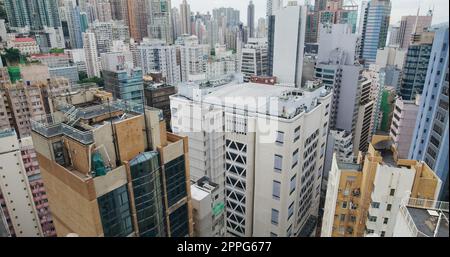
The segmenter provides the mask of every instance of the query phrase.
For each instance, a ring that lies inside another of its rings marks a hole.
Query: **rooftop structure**
[[[394,232],[394,236],[403,237],[449,237],[449,203],[422,199],[410,198],[411,199],[406,199],[400,208],[400,212],[398,216]]]

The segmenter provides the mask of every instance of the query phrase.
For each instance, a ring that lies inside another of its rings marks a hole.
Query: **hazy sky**
[[[449,6],[449,0],[391,0],[392,4],[391,21],[392,24],[398,22],[403,15],[416,15],[419,3],[421,8],[421,14],[425,14],[428,9],[434,5],[435,13],[433,19],[433,24],[436,24],[449,21],[449,16],[448,12]],[[250,0],[187,0],[191,7],[191,11],[204,13],[218,7],[231,7],[240,10],[240,18],[243,23],[246,24],[247,10],[247,6]],[[253,0],[255,7],[256,25],[258,17],[265,17],[266,7],[266,0]],[[172,0],[172,7],[178,7],[182,0]],[[353,0],[359,5],[362,0]],[[305,0],[298,0],[299,3],[303,4]],[[289,0],[284,0],[285,5]],[[350,0],[346,0],[346,2],[353,2]],[[314,0],[310,1],[314,3]]]

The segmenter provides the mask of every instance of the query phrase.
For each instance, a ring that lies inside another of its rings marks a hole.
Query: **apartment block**
[[[448,147],[449,129],[449,70],[448,66],[449,62],[449,31],[448,26],[443,26],[436,31],[435,37],[431,53],[423,91],[421,98],[420,107],[416,123],[409,155],[412,158],[425,161],[428,165],[434,169],[440,178],[444,181],[445,185],[442,189],[441,200],[448,201],[449,195],[448,191],[449,171]]]
[[[393,117],[390,131],[390,135],[392,138],[397,149],[399,158],[403,159],[408,158],[409,151],[411,144],[416,122],[417,117],[419,109],[419,99],[412,101],[404,101],[398,98],[395,103],[395,107],[393,113]]]
[[[208,177],[203,177],[192,185],[191,186],[191,191],[193,211],[194,229],[194,235],[197,237],[221,237],[225,236],[225,203],[218,198],[221,196],[219,184],[212,183]]]
[[[433,170],[429,166],[422,162],[414,160],[400,159],[397,150],[390,137],[377,135],[373,137],[366,156],[360,155],[357,161],[350,163],[340,162],[335,158],[329,175],[326,200],[321,235],[323,237],[356,237],[369,236],[392,237],[397,217],[404,199],[417,198],[428,200],[434,200],[438,197],[442,182]]]
[[[39,237],[44,236],[35,203],[33,200],[33,194],[28,177],[28,170],[23,161],[19,141],[14,130],[5,130],[0,132],[0,199],[1,207],[5,216],[6,223],[8,231],[13,235],[17,237]]]
[[[193,224],[189,176],[189,166],[188,139],[165,131],[166,126],[160,110],[147,108],[143,111],[141,106],[119,101],[110,101],[107,92],[97,92],[93,94],[85,94],[81,92],[69,94],[54,104],[56,111],[44,119],[32,120],[33,128],[32,135],[46,188],[57,235],[61,237],[73,233],[83,236],[97,237],[132,236],[154,237],[159,236],[178,237],[193,236]]]
[[[267,40],[259,38],[250,38],[243,48],[242,47],[240,72],[244,75],[244,82],[249,82],[252,76],[261,76],[268,75],[268,71]]]
[[[250,236],[309,236],[314,233],[317,221],[321,182],[327,135],[331,95],[319,81],[311,81],[304,90],[292,87],[250,83],[222,79],[208,83],[188,83],[179,88],[177,95],[171,96],[172,122],[173,131],[188,136],[191,156],[191,170],[197,171],[191,175],[210,177],[212,181],[224,188],[226,205],[226,223],[227,235],[239,237]],[[265,128],[270,130],[262,134],[263,124],[270,121]],[[212,169],[204,165],[212,165]]]
[[[164,118],[166,122],[168,130],[170,127],[171,117],[170,104],[170,96],[176,94],[176,90],[175,86],[163,83],[153,83],[149,81],[146,81],[144,76],[144,90],[145,104],[148,106],[160,109],[163,111]]]

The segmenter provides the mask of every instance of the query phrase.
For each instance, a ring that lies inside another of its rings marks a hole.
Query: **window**
[[[390,196],[394,196],[395,194],[395,189],[391,189],[390,192]]]
[[[297,149],[293,154],[293,161],[292,168],[293,168],[298,164],[299,160],[299,149]]]
[[[380,207],[380,203],[378,202],[372,202],[371,206],[373,207],[371,208],[375,208],[378,209]]]
[[[278,200],[280,199],[281,183],[277,181],[273,181],[273,199]]]
[[[374,230],[370,229],[368,229],[367,232],[369,234],[373,234],[374,232]]]
[[[290,183],[290,195],[295,191],[296,185],[296,175],[295,175],[291,178]]]
[[[284,132],[278,131],[277,132],[277,136],[276,143],[281,144],[285,143],[284,142]]]
[[[383,231],[382,231],[380,236],[383,237],[385,237],[385,233],[387,232]]]
[[[388,224],[389,218],[384,218],[383,223],[384,224]]]
[[[347,209],[347,205],[348,205],[347,201],[343,201],[345,202],[342,202],[342,207],[343,209]]]
[[[294,132],[294,142],[298,141],[300,138],[300,126],[296,128]]]
[[[272,209],[271,212],[271,223],[274,225],[278,225],[279,219],[279,211],[275,209]]]
[[[291,218],[294,212],[294,202],[292,202],[288,208],[288,220]]]
[[[343,222],[345,221],[346,215],[345,214],[341,214],[340,217],[340,221]]]
[[[377,221],[377,217],[375,216],[370,216],[369,214],[368,219],[370,222],[376,222]]]
[[[282,158],[284,158],[280,155],[275,155],[274,162],[274,170],[279,173],[280,173],[282,169]]]
[[[292,235],[292,226],[291,224],[287,230],[287,237],[291,237]]]
[[[387,208],[386,209],[387,211],[391,211],[392,205],[393,204],[387,204]]]

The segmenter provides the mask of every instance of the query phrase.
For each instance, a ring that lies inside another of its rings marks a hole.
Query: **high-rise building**
[[[190,190],[187,139],[165,131],[165,125],[160,109],[146,109],[123,102],[110,101],[111,95],[97,91],[93,95],[85,91],[74,92],[68,97],[60,97],[56,113],[44,121],[33,121],[33,131],[32,135],[41,167],[41,172],[46,186],[56,230],[58,236],[65,236],[73,232],[81,236],[102,237],[125,237],[130,236],[153,237],[180,237],[193,236],[192,212]],[[139,109],[144,112],[135,111]]]
[[[191,187],[192,204],[194,212],[194,235],[197,237],[221,237],[225,236],[225,206],[224,202],[220,200],[221,192],[220,193],[221,188],[218,184],[211,182],[208,177],[204,177],[196,181]]]
[[[440,198],[448,201],[449,161],[448,155],[449,151],[448,141],[449,135],[449,71],[448,67],[449,63],[449,32],[448,25],[440,28],[436,31],[433,46],[430,54],[431,58],[429,64],[425,80],[425,83],[420,103],[420,107],[416,122],[415,129],[409,154],[409,158],[412,158],[423,161],[436,171],[437,174],[445,184],[441,193]]]
[[[127,6],[128,14],[128,25],[130,32],[130,37],[139,42],[144,38],[148,36],[148,22],[149,17],[148,12],[149,8],[147,0],[128,0],[128,8]]]
[[[411,144],[418,112],[419,108],[419,99],[412,101],[403,100],[400,98],[398,98],[395,103],[395,109],[394,107],[392,122],[390,131],[390,135],[392,139],[394,144],[398,150],[398,157],[404,159],[408,158],[409,151]]]
[[[151,73],[160,72],[165,82],[171,85],[175,85],[181,81],[180,65],[178,64],[177,57],[177,50],[176,46],[171,45],[167,45],[164,41],[152,40],[149,41],[145,40],[137,47],[139,53],[139,57],[140,67],[142,68],[144,75],[150,74]]]
[[[188,1],[184,0],[183,1],[180,5],[180,10],[181,26],[181,30],[182,34],[186,34],[191,35],[191,14],[190,5],[186,2]]]
[[[71,48],[76,49],[83,48],[82,30],[81,23],[80,8],[73,3],[69,2],[67,2],[65,6],[65,12],[69,35],[69,41],[67,45]]]
[[[32,30],[40,30],[46,27],[61,28],[61,23],[58,10],[58,0],[7,0],[4,1],[5,5],[6,13],[11,27],[20,27],[18,28],[28,27]]]
[[[148,29],[149,30],[148,34],[150,38],[163,40],[168,44],[172,44],[174,41],[172,28],[171,7],[171,0],[152,0],[149,4],[150,15]]]
[[[404,100],[414,100],[417,94],[421,94],[425,85],[425,80],[427,73],[428,65],[431,57],[431,53],[433,44],[434,32],[430,31],[431,32],[424,32],[415,35],[413,40],[409,46],[406,55],[402,73],[402,77],[400,85],[398,89],[398,93],[402,98]]]
[[[417,16],[412,15],[408,16],[402,16],[401,18],[399,30],[397,43],[400,47],[407,50],[413,38],[413,35],[419,33],[426,31],[431,25],[432,19],[433,17],[431,13],[425,16],[421,16],[417,15]]]
[[[252,76],[264,76],[268,75],[267,39],[263,38],[253,38],[248,40],[247,44],[242,48],[241,57],[241,62],[240,71],[244,76],[244,81],[249,82]]]
[[[149,77],[144,76],[144,92],[145,102],[146,106],[154,107],[163,111],[164,118],[166,121],[168,131],[171,131],[170,124],[171,120],[170,101],[170,96],[176,94],[176,89],[174,85],[167,84],[162,81],[161,82],[157,82],[153,80],[156,76],[153,76],[151,81],[145,79]]]
[[[0,196],[1,208],[5,214],[6,223],[11,234],[20,237],[40,237],[44,235],[34,200],[33,194],[28,175],[28,170],[23,161],[19,141],[14,130],[0,131]]]
[[[306,90],[289,87],[250,83],[241,83],[237,80],[220,80],[200,84],[188,83],[180,87],[177,95],[171,96],[172,122],[172,131],[189,136],[191,173],[191,180],[197,181],[199,177],[207,176],[215,183],[223,187],[226,205],[226,224],[227,234],[231,236],[309,236],[314,233],[317,220],[323,162],[328,124],[331,95],[318,81],[310,82]],[[266,124],[266,120],[271,120],[276,117],[273,124]],[[260,133],[264,126],[266,133]],[[226,172],[222,171],[225,164]]]
[[[365,5],[363,5],[361,10],[360,25],[361,45],[360,58],[364,60],[365,67],[369,67],[370,64],[374,64],[376,60],[377,50],[384,47],[386,45],[391,11],[391,4],[390,0],[371,0]]]
[[[123,21],[118,21],[102,22],[96,21],[91,24],[90,31],[95,34],[96,41],[98,54],[106,53],[112,51],[113,42],[117,40],[121,41],[128,42],[130,38],[129,29]]]
[[[274,12],[282,8],[283,8],[283,0],[267,0],[266,13],[266,17],[268,20],[270,16],[274,15]]]
[[[173,7],[171,11],[171,15],[172,23],[171,21],[172,27],[172,35],[173,40],[176,40],[182,33],[181,17],[179,12],[177,8],[175,7]]]
[[[112,93],[114,99],[120,99],[126,103],[133,104],[143,107],[144,103],[143,76],[141,68],[125,67],[124,63],[120,63],[115,67],[110,67],[113,69],[104,69],[102,75],[105,81],[105,90]]]
[[[354,135],[358,110],[358,105],[361,93],[362,73],[362,66],[356,62],[357,58],[355,49],[358,47],[358,36],[352,32],[351,26],[347,24],[325,24],[321,25],[319,41],[319,49],[316,61],[315,76],[316,79],[321,79],[323,83],[333,89],[333,98],[330,117],[330,128],[344,130]]]
[[[266,23],[266,19],[264,18],[259,18],[258,21],[258,23],[256,31],[256,37],[259,38],[266,38],[267,36]]]
[[[249,32],[249,37],[251,38],[255,37],[255,6],[251,0],[250,1],[247,8],[247,25]]]
[[[277,79],[280,83],[289,84],[299,87],[301,86],[302,69],[303,63],[304,43],[306,20],[306,7],[298,5],[294,1],[291,4],[279,10],[274,12],[270,19],[269,25],[268,46],[269,75],[277,77]]]
[[[388,46],[400,46],[400,42],[399,44],[400,38],[400,26],[397,22],[397,24],[393,25],[392,24],[389,28],[389,33]]]
[[[186,35],[179,38],[176,43],[179,50],[180,51],[181,81],[186,82],[193,79],[197,75],[204,75],[206,72],[206,68],[210,51],[209,45],[198,44],[198,38],[195,36],[188,36]]]
[[[113,20],[121,20],[128,24],[128,5],[127,0],[110,0],[111,8],[111,15]]]
[[[83,33],[83,48],[85,53],[86,65],[87,73],[88,77],[100,77],[100,71],[98,55],[95,33],[90,32],[87,32]]]
[[[392,237],[398,214],[403,200],[410,197],[426,200],[436,200],[442,183],[440,179],[430,167],[423,162],[398,158],[397,150],[389,136],[377,136],[373,138],[366,156],[360,156],[357,162],[341,162],[334,158],[332,168],[329,175],[326,200],[321,233],[321,237],[354,237],[371,236]]]
[[[97,20],[100,22],[108,22],[112,21],[112,10],[110,0],[96,0],[95,3],[95,8],[97,12]]]

